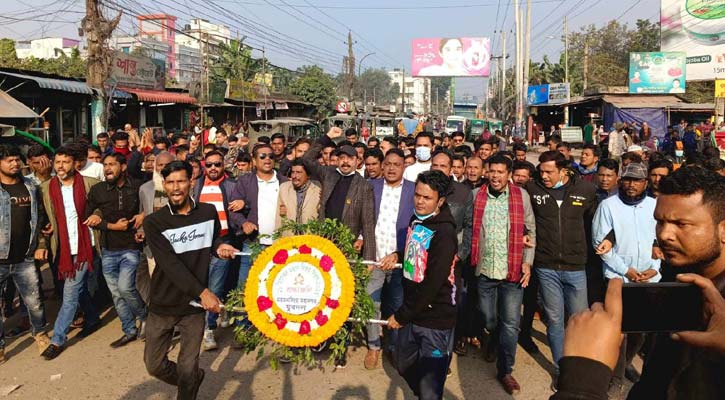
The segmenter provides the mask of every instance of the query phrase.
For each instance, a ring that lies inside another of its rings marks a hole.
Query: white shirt
[[[276,214],[278,210],[278,202],[279,182],[275,170],[273,177],[268,181],[263,180],[257,176],[258,184],[258,231],[260,235],[272,235],[275,229]],[[273,240],[270,237],[266,238],[260,238],[260,244],[267,245],[273,244]]]
[[[87,161],[84,167],[79,171],[82,176],[93,178],[103,181],[105,180],[103,170],[103,165],[99,163],[91,161]]]
[[[402,192],[403,180],[396,186],[391,186],[386,183],[384,184],[380,203],[379,212],[375,228],[376,248],[376,254],[378,260],[391,253],[397,251],[397,222],[399,211],[400,200]]]
[[[73,185],[65,185],[61,184],[61,191],[66,219],[66,226],[67,226],[71,255],[75,256],[78,252],[78,217],[75,206],[73,195]],[[91,245],[94,246],[94,238],[90,227],[88,228],[90,233]]]
[[[430,162],[424,163],[416,162],[415,164],[411,165],[405,169],[403,177],[404,179],[409,181],[416,182],[418,175],[422,172],[429,171],[433,163],[429,161]]]

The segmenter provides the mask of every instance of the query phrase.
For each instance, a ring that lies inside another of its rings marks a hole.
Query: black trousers
[[[523,316],[521,320],[519,338],[531,340],[531,336],[532,326],[535,314],[538,307],[538,300],[539,282],[537,277],[532,272],[528,286],[524,288],[523,305]]]
[[[453,345],[453,329],[447,329],[443,330],[427,328],[412,324],[408,324],[400,328],[397,339],[395,357],[396,368],[417,397],[424,400],[433,400],[442,399],[449,361]]]
[[[146,339],[144,353],[144,361],[149,374],[162,381],[177,387],[177,400],[196,400],[202,374],[199,367],[199,353],[205,325],[205,313],[202,312],[184,316],[173,316],[161,315],[149,312],[146,322]],[[181,335],[180,344],[180,350],[177,362],[169,361],[167,353],[171,344],[174,327],[178,327]]]

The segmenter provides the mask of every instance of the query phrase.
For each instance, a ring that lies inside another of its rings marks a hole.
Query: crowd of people
[[[44,360],[56,359],[66,348],[69,329],[80,328],[81,339],[100,328],[99,309],[112,303],[121,324],[120,338],[110,343],[112,349],[145,339],[144,361],[150,375],[177,387],[179,399],[195,399],[205,373],[199,366],[199,352],[217,350],[215,331],[231,325],[221,306],[229,291],[244,285],[249,276],[251,247],[272,245],[271,235],[287,220],[303,223],[318,219],[336,219],[357,236],[354,246],[363,260],[374,261],[367,289],[378,317],[388,319],[385,333],[380,324],[368,324],[364,368],[377,369],[386,355],[419,398],[441,398],[453,353],[463,357],[481,349],[487,362],[496,362],[497,379],[510,395],[523,390],[513,374],[518,345],[531,354],[540,352],[531,335],[537,312],[545,323],[555,371],[551,386],[557,399],[622,398],[626,379],[635,383],[629,398],[724,399],[725,338],[725,177],[720,153],[705,139],[679,153],[679,142],[689,142],[690,125],[683,124],[683,135],[671,134],[657,147],[633,143],[625,148],[624,128],[609,133],[606,145],[585,143],[578,162],[558,135],[550,134],[536,166],[527,160],[527,146],[519,140],[510,147],[497,134],[479,138],[470,146],[461,131],[446,135],[424,131],[409,137],[371,137],[364,143],[355,129],[334,128],[316,141],[302,137],[291,143],[280,133],[251,142],[245,136],[214,128],[190,135],[144,131],[141,136],[130,124],[118,131],[98,134],[94,143],[78,140],[51,151],[37,144],[23,154],[18,147],[0,144],[0,278],[5,318],[0,319],[0,362],[5,362],[4,339],[31,333]],[[664,335],[621,334],[621,283],[679,280],[702,286],[706,302],[706,331]],[[41,272],[48,268],[60,309],[49,337]],[[167,350],[176,335],[182,342],[176,363],[168,359]],[[5,330],[1,321],[17,311],[21,318],[13,329]],[[631,365],[638,353],[645,361],[642,374]],[[348,361],[343,354],[335,364],[343,368]],[[21,301],[13,308],[16,293]]]

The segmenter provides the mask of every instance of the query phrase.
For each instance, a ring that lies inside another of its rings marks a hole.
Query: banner
[[[686,56],[685,52],[648,52],[644,53],[630,53],[629,78],[629,93],[685,93],[686,79]]]
[[[255,84],[250,82],[246,82],[240,79],[231,79],[229,82],[229,98],[240,101],[255,101],[257,98],[257,89]]]
[[[529,106],[536,105],[540,105],[547,104],[549,100],[549,85],[547,84],[542,85],[528,86],[527,93],[527,103]]]
[[[725,79],[720,79],[715,81],[715,97],[718,98],[725,98]]]
[[[158,90],[163,91],[165,88],[165,61],[159,60],[128,54],[121,51],[115,51],[110,76],[113,81],[122,87]]]
[[[725,4],[722,0],[661,0],[661,50],[665,52],[679,51],[687,53],[687,80],[711,80],[725,74]]]
[[[490,73],[490,62],[491,58],[490,39],[483,37],[475,38],[448,38],[414,39],[412,43],[411,73],[413,77],[454,77],[458,76],[465,77],[488,77]]]
[[[570,83],[554,83],[548,85],[548,105],[564,104],[570,101]]]

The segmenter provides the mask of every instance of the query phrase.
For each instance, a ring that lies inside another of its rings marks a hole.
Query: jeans
[[[522,306],[524,290],[518,282],[514,283],[503,280],[494,280],[480,274],[478,281],[479,304],[484,317],[485,328],[490,332],[494,332],[493,336],[498,336],[498,351],[497,364],[498,378],[511,374],[515,361],[515,357],[518,339],[521,306]]]
[[[42,332],[46,325],[44,309],[41,299],[39,283],[39,277],[33,260],[26,259],[23,262],[15,264],[0,264],[0,287],[11,278],[15,285],[22,301],[26,306],[29,316],[32,328],[32,335]],[[4,335],[3,318],[0,318],[0,348],[5,348]]]
[[[535,271],[539,281],[543,307],[548,320],[547,329],[547,336],[554,364],[558,373],[558,362],[562,358],[565,326],[566,320],[570,315],[588,309],[586,272],[582,270],[578,271],[563,271],[537,267]]]
[[[433,329],[420,326],[410,323],[401,328],[396,341],[395,364],[397,370],[417,397],[424,400],[442,399],[443,395],[445,382],[453,345],[454,329]]]
[[[523,314],[520,326],[520,330],[519,339],[531,341],[531,332],[535,313],[538,307],[539,287],[539,282],[537,277],[532,275],[530,278],[528,286],[524,288],[523,305]]]
[[[115,309],[120,319],[123,332],[128,336],[134,336],[137,334],[136,319],[143,321],[146,317],[146,307],[136,287],[136,274],[140,259],[140,252],[137,250],[110,250],[102,249],[102,268],[104,277],[111,293]]]
[[[93,303],[90,299],[87,286],[87,277],[88,265],[84,264],[80,269],[76,270],[74,278],[66,278],[63,282],[63,292],[62,303],[57,316],[54,326],[54,332],[51,341],[53,345],[62,346],[65,344],[68,330],[75,316],[75,313],[80,303],[84,316],[86,326],[92,326],[100,323],[99,315]],[[77,256],[73,256],[74,264]]]
[[[211,258],[208,276],[209,276],[209,289],[220,299],[224,302],[224,288],[226,277],[230,263],[230,260],[221,259],[213,256]],[[217,329],[217,321],[218,313],[207,312],[206,317],[206,325],[207,329]]]
[[[248,255],[241,256],[239,273],[238,277],[237,286],[240,289],[244,290],[245,286],[251,267],[251,257],[252,256]],[[249,241],[245,241],[242,246],[241,252],[246,253],[250,253],[252,250]],[[251,327],[251,324],[245,315],[244,317],[236,323],[240,326]],[[261,246],[263,250],[270,246],[262,245]]]
[[[374,318],[381,319],[381,305],[383,302],[383,293],[385,287],[386,289],[385,303],[388,314],[394,313],[403,304],[402,269],[398,268],[393,270],[387,271],[376,268],[372,272],[367,287],[367,292],[373,300],[376,312]],[[367,324],[367,340],[368,348],[372,350],[380,350],[382,345],[381,340],[382,325],[378,324]],[[388,350],[392,351],[396,340],[397,330],[389,329],[390,339],[388,342]]]
[[[146,339],[144,351],[144,363],[149,374],[166,383],[177,387],[177,400],[193,400],[197,398],[200,375],[199,362],[199,355],[205,323],[203,313],[198,313],[180,316],[161,315],[151,312],[148,316],[146,326]],[[181,336],[179,353],[176,362],[170,361],[167,354],[174,332],[174,327],[178,328]]]

